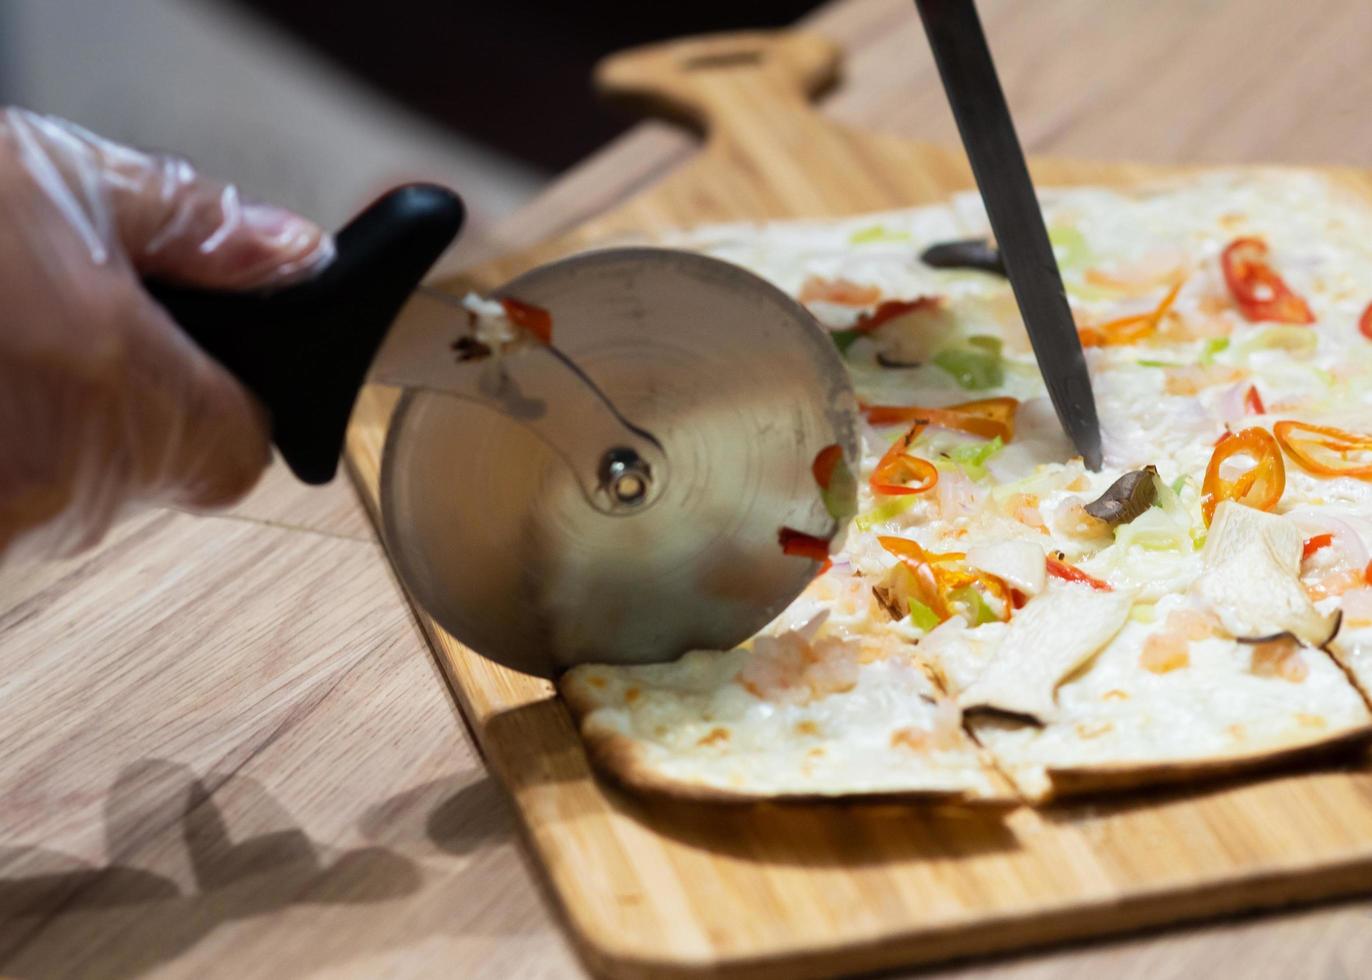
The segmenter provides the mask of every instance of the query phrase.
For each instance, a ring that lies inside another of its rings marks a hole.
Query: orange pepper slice
[[[1273,425],[1273,434],[1283,450],[1305,471],[1324,476],[1344,476],[1367,480],[1372,478],[1372,437],[1329,426],[1318,425],[1291,420],[1281,420]]]
[[[1271,321],[1293,324],[1309,324],[1314,322],[1314,316],[1305,300],[1292,291],[1267,261],[1269,249],[1263,238],[1241,237],[1230,243],[1221,254],[1221,265],[1226,284],[1242,315],[1249,321]]]
[[[1184,283],[1184,279],[1178,279],[1163,297],[1157,307],[1150,312],[1123,317],[1095,326],[1084,327],[1079,330],[1079,338],[1083,346],[1117,346],[1137,343],[1153,335],[1164,317],[1173,305]]]
[[[916,542],[893,536],[879,536],[878,541],[888,552],[896,556],[912,574],[917,592],[917,598],[934,612],[941,622],[952,615],[943,589],[932,563],[933,558],[944,559],[950,555],[929,555]]]
[[[988,439],[999,437],[1008,444],[1013,438],[1015,417],[1019,404],[1017,399],[1003,396],[972,401],[937,409],[913,406],[863,405],[862,409],[871,425],[884,425],[907,422],[918,422],[964,432]]]
[[[878,541],[886,551],[900,558],[929,563],[954,561],[965,559],[965,552],[952,552],[942,553],[925,551],[918,543],[912,540],[895,536],[879,536]]]
[[[868,481],[874,493],[885,495],[910,495],[928,491],[938,483],[938,472],[932,463],[908,453],[908,448],[925,426],[922,421],[917,421],[908,431],[895,441],[879,461]]]
[[[938,553],[925,551],[917,542],[896,536],[879,536],[878,541],[886,551],[894,555],[912,572],[918,593],[917,598],[932,610],[941,622],[954,614],[949,602],[951,592],[977,583],[1000,601],[1002,620],[1008,620],[1016,607],[1010,588],[1003,580],[990,574],[958,568],[945,567],[946,563],[965,560],[965,552]]]
[[[1255,427],[1225,434],[1216,445],[1206,471],[1202,487],[1202,510],[1205,523],[1209,527],[1218,503],[1222,500],[1231,500],[1264,511],[1272,511],[1283,494],[1285,483],[1285,466],[1276,439],[1265,429]],[[1222,464],[1232,456],[1249,455],[1255,463],[1231,481],[1221,475]]]

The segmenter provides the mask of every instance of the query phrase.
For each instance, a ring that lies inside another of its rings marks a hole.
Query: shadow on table
[[[135,975],[186,950],[223,923],[303,904],[350,904],[383,902],[415,892],[422,880],[415,863],[379,846],[337,851],[312,840],[296,827],[234,841],[212,793],[227,783],[256,815],[266,814],[273,825],[289,824],[289,816],[257,782],[237,775],[211,788],[184,765],[147,759],[122,770],[105,803],[106,852],[114,857],[135,853],[178,825],[195,888],[187,892],[172,878],[129,865],[94,866],[66,854],[37,846],[0,847],[0,969],[16,975],[97,973],[117,977]],[[99,911],[117,913],[112,916],[82,914]],[[320,949],[320,960],[327,960],[330,951]]]
[[[409,789],[370,807],[359,820],[358,827],[367,839],[404,849],[417,842],[426,842],[445,854],[462,855],[472,853],[487,844],[514,839],[516,835],[515,818],[505,794],[491,775],[466,773],[440,778]]]

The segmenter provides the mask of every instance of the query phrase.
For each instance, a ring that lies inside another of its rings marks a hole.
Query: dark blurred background
[[[388,0],[384,3],[329,0],[0,0],[0,100],[60,115],[128,143],[180,151],[217,176],[235,179],[254,195],[278,200],[335,225],[379,189],[398,180],[424,178],[447,181],[469,198],[476,232],[527,200],[546,181],[608,140],[632,121],[596,100],[589,85],[592,67],[601,56],[620,48],[683,34],[790,23],[818,4],[811,0],[696,0],[683,4],[542,0]]]
[[[575,3],[564,0],[502,0],[488,3],[391,0],[380,17],[377,4],[341,4],[334,0],[238,0],[284,31],[433,121],[479,139],[544,169],[562,170],[621,131],[626,119],[594,100],[589,84],[590,69],[600,57],[621,48],[686,34],[790,23],[818,3],[801,0],[697,0],[687,3]]]

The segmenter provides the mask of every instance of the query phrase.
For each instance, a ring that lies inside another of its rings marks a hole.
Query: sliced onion
[[[1351,627],[1358,628],[1372,623],[1372,587],[1365,586],[1345,592],[1341,598],[1340,608],[1342,609],[1344,621]]]
[[[1245,417],[1247,413],[1245,402],[1246,395],[1251,383],[1246,381],[1241,381],[1226,389],[1220,397],[1217,408],[1221,420],[1231,426],[1240,423]]]
[[[940,507],[941,515],[945,520],[974,514],[979,508],[982,494],[977,485],[965,475],[960,472],[946,470],[941,473],[935,489]]]

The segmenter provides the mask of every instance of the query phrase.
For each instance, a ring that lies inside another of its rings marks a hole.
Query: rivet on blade
[[[607,489],[614,505],[626,509],[636,507],[646,501],[651,484],[651,468],[632,448],[618,447],[607,451],[601,459],[600,468],[602,483]]]

